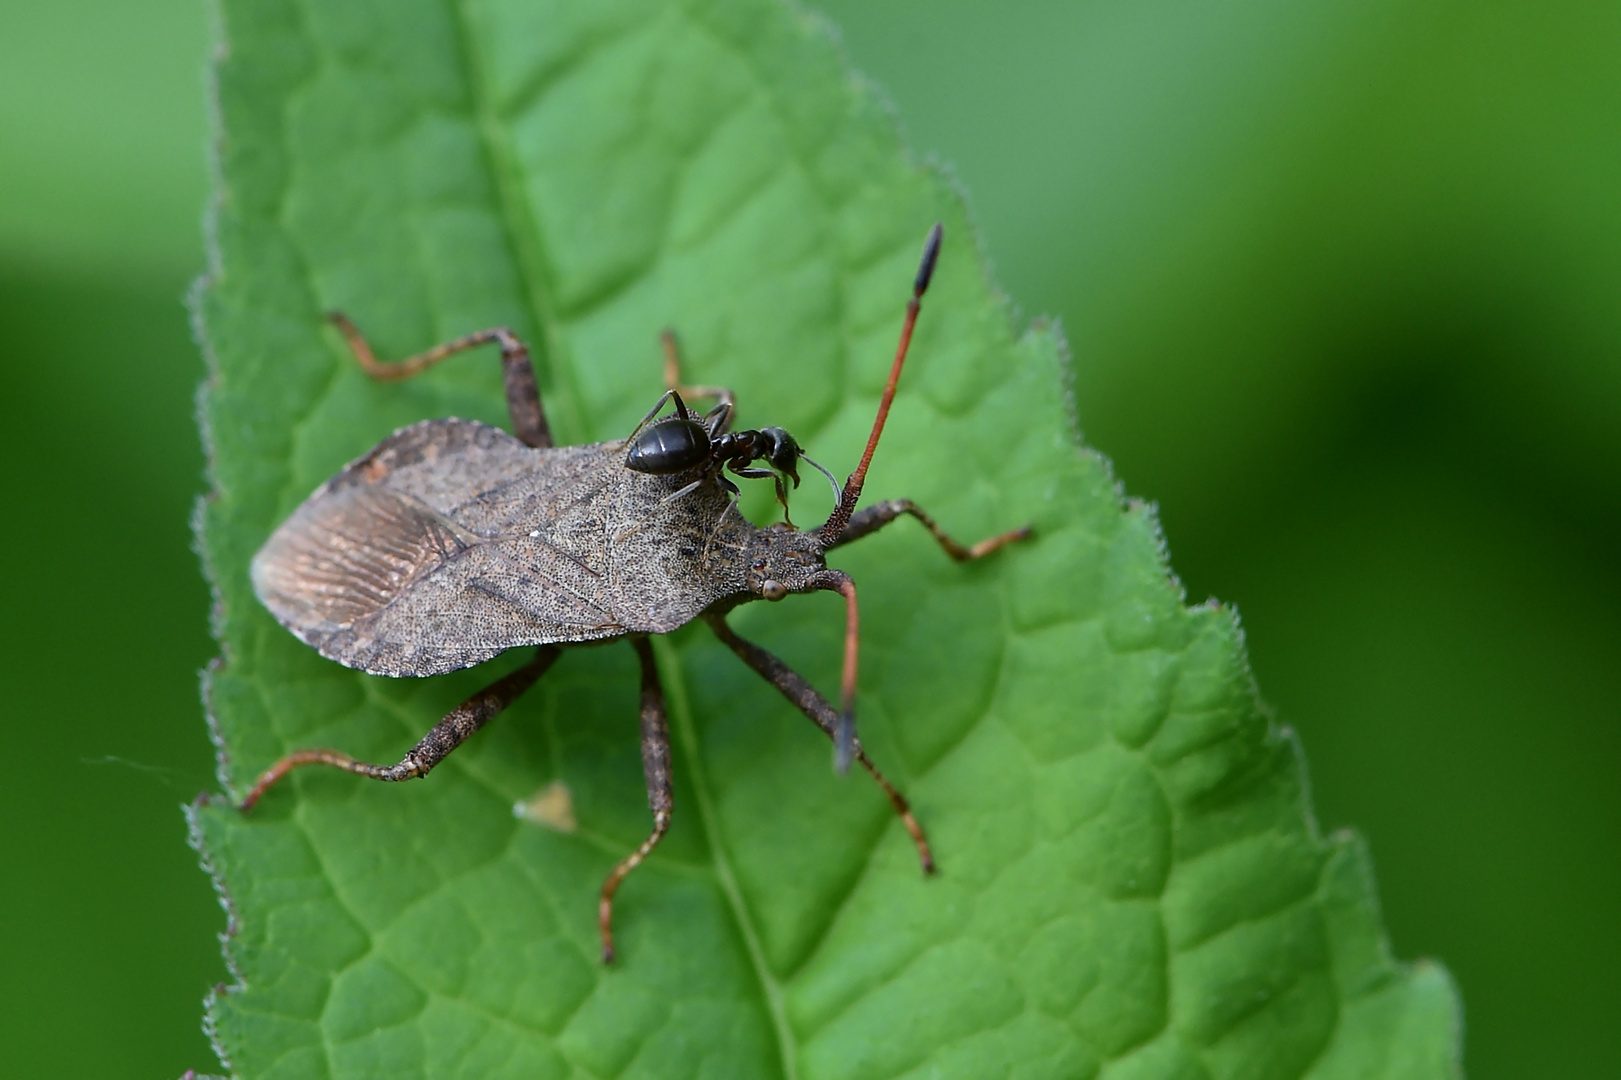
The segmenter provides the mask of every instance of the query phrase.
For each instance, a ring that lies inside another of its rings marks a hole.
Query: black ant
[[[724,468],[742,478],[772,478],[789,527],[787,493],[782,477],[787,475],[796,490],[800,483],[797,467],[801,459],[827,476],[838,498],[839,484],[829,471],[804,454],[794,437],[783,428],[771,426],[756,430],[729,431],[736,405],[728,392],[719,393],[721,401],[701,418],[686,406],[677,389],[668,389],[627,440],[626,468],[653,475],[675,475],[698,469],[699,477],[667,497],[665,502],[683,496],[711,477],[735,497],[741,490],[720,472]],[[673,398],[676,413],[655,421],[654,416]],[[771,468],[752,468],[755,461],[766,461]],[[666,349],[673,349],[673,341],[666,335]]]

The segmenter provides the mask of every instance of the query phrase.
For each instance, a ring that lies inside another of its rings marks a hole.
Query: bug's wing
[[[378,675],[430,675],[474,665],[516,645],[609,638],[625,631],[611,610],[603,575],[603,525],[592,509],[617,458],[592,445],[538,450],[487,424],[452,419],[427,421],[398,431],[320,488],[274,533],[252,562],[254,590],[278,620],[327,658]]]

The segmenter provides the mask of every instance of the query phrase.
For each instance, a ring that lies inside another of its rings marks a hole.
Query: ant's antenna
[[[823,547],[831,547],[844,532],[859,500],[868,468],[889,412],[920,308],[920,301],[930,282],[939,253],[943,232],[942,224],[936,223],[928,234],[914,283],[913,297],[908,304],[896,354],[864,452],[857,467],[844,484],[838,503],[827,521],[817,531]]]

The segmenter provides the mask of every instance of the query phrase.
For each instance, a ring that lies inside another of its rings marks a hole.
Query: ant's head
[[[786,476],[796,489],[801,484],[797,466],[803,461],[826,477],[832,488],[836,504],[841,496],[840,487],[831,472],[805,454],[793,436],[780,427],[766,427],[750,434],[755,437],[751,444],[749,460],[765,460],[774,472],[777,497],[787,521],[788,503],[782,477]],[[745,468],[740,475],[759,475]]]
[[[799,460],[804,456],[801,447],[790,433],[779,427],[766,427],[758,430],[763,445],[758,450],[760,458],[766,461],[775,470],[791,479],[796,489],[800,483],[797,468]]]

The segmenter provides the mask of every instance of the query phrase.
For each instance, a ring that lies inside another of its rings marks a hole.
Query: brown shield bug
[[[420,777],[536,682],[567,646],[628,638],[641,661],[641,749],[654,831],[612,870],[601,888],[598,914],[605,962],[613,959],[612,900],[623,879],[650,854],[668,828],[673,803],[669,737],[663,694],[647,635],[670,632],[697,618],[834,740],[838,768],[857,760],[883,789],[916,845],[925,873],[935,868],[925,835],[902,796],[868,758],[854,730],[859,625],[854,581],[825,563],[826,552],[874,532],[903,514],[917,518],[953,559],[971,561],[1029,534],[1023,527],[965,548],[909,500],[888,500],[856,511],[865,476],[890,408],[920,306],[938,255],[942,229],[937,224],[927,238],[892,367],[863,455],[823,525],[802,531],[786,523],[758,529],[736,510],[737,487],[723,474],[772,479],[786,511],[785,476],[797,486],[801,448],[782,428],[732,432],[733,395],[718,388],[681,386],[673,340],[666,335],[666,393],[627,440],[553,447],[526,346],[505,327],[479,331],[397,363],[379,363],[359,331],[343,315],[332,316],[366,373],[385,381],[409,377],[450,356],[485,343],[499,344],[513,434],[460,418],[428,420],[399,430],[316,490],[272,535],[251,563],[255,593],[281,623],[327,658],[364,672],[389,676],[431,676],[479,664],[512,647],[539,646],[534,659],[462,703],[393,766],[360,762],[336,750],[312,749],[289,753],[261,775],[239,805],[245,812],[294,767],[319,763],[388,782]],[[777,657],[732,632],[725,615],[742,603],[816,590],[838,591],[847,602],[840,710]],[[681,394],[720,402],[703,417],[688,409]],[[654,419],[671,399],[675,414]]]

